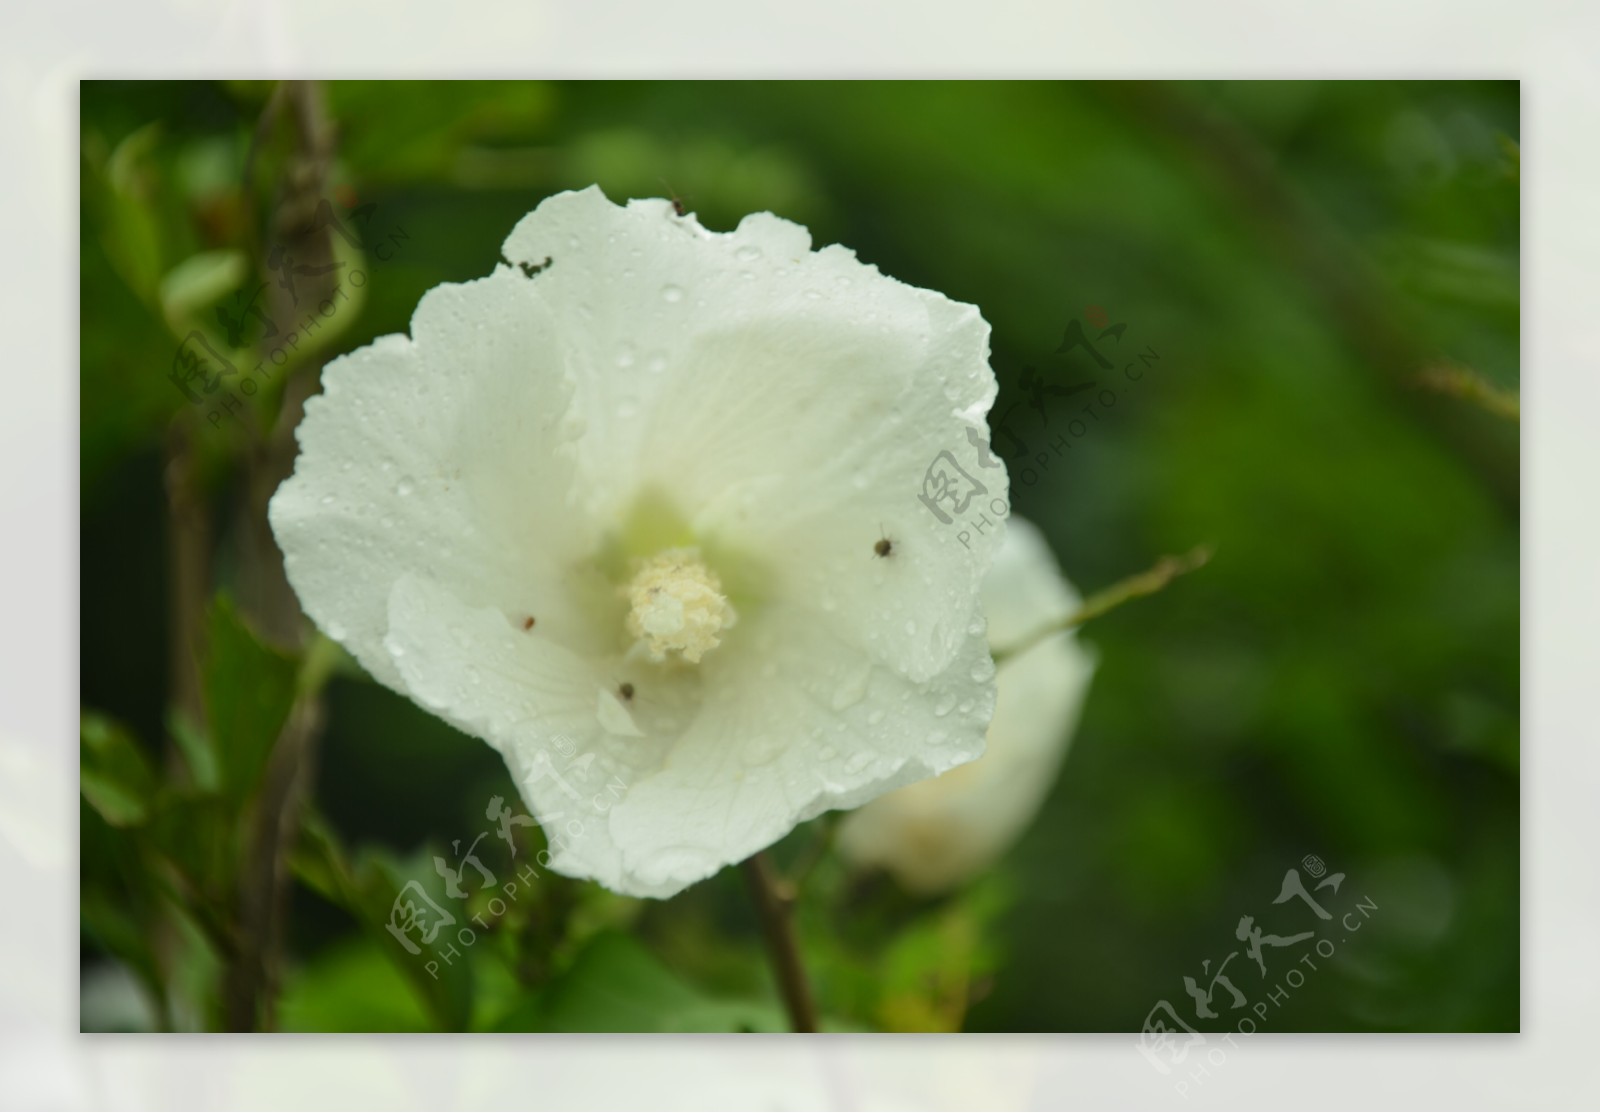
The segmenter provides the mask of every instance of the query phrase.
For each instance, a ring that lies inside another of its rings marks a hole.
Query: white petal
[[[712,234],[660,201],[614,206],[595,188],[549,198],[519,224],[505,244],[506,258],[533,266],[551,260],[534,284],[553,312],[581,323],[564,352],[581,374],[573,406],[590,433],[580,446],[580,488],[593,518],[614,521],[652,486],[691,517],[696,532],[710,543],[771,556],[774,594],[832,605],[830,623],[858,645],[864,623],[877,630],[873,655],[921,680],[940,672],[968,636],[966,613],[1000,534],[1008,484],[1003,464],[984,469],[968,432],[988,443],[983,418],[997,389],[988,362],[988,327],[974,308],[888,278],[837,246],[809,253],[807,231],[766,213],[748,217],[733,234]],[[971,514],[987,525],[943,524],[919,499],[924,477],[940,452],[948,452],[987,488]],[[901,558],[892,566],[872,567],[881,529],[899,544]]]
[[[1062,631],[1001,662],[996,678],[998,696],[985,754],[976,761],[871,801],[843,821],[838,847],[849,860],[889,869],[909,889],[926,892],[944,890],[967,880],[997,860],[1030,823],[1053,784],[1076,725],[1095,665],[1094,657],[1071,633]],[[1061,575],[1041,534],[1030,522],[1015,517],[983,591],[991,638],[1019,642],[1036,633],[1048,620],[1063,618],[1077,608],[1077,594]]]
[[[917,684],[840,641],[826,627],[795,613],[765,615],[774,642],[758,642],[753,653],[721,659],[721,668],[707,675],[704,704],[689,729],[671,743],[663,766],[635,784],[609,814],[611,838],[622,850],[623,877],[599,879],[622,892],[664,897],[770,845],[799,823],[829,809],[853,807],[887,790],[938,774],[979,754],[993,702],[993,665],[980,639],[970,639],[947,669],[929,681]]]
[[[397,687],[400,675],[382,646],[391,589],[401,576],[412,573],[449,586],[463,601],[496,605],[509,613],[535,615],[542,629],[576,644],[591,636],[563,581],[566,565],[589,539],[584,521],[566,506],[573,468],[561,449],[573,436],[562,420],[570,390],[554,343],[555,328],[522,275],[502,267],[483,281],[436,287],[423,298],[412,320],[414,339],[393,335],[330,363],[323,374],[324,393],[310,400],[296,433],[301,447],[294,474],[273,497],[269,516],[291,580],[306,612],[380,680]]]
[[[391,600],[387,644],[415,700],[465,732],[490,741],[502,754],[534,816],[552,836],[552,866],[561,872],[597,879],[624,893],[621,853],[609,836],[604,816],[618,797],[615,785],[633,786],[659,770],[670,743],[695,714],[700,692],[692,674],[658,684],[650,665],[629,665],[624,672],[616,660],[597,662],[509,623],[497,608],[467,606],[439,584],[410,575],[397,583]],[[596,692],[613,689],[630,677],[648,697],[637,699],[623,730],[617,720],[597,713]]]
[[[416,700],[460,729],[493,741],[505,756],[536,819],[559,837],[552,841],[552,867],[631,895],[663,898],[770,845],[798,823],[831,808],[851,808],[891,788],[929,777],[978,756],[993,705],[992,662],[976,638],[939,678],[919,685],[851,650],[821,625],[796,614],[768,611],[756,633],[758,652],[709,659],[706,671],[655,669],[639,661],[607,670],[512,626],[494,608],[467,608],[439,586],[408,576],[394,590],[389,645]],[[591,693],[617,686],[623,676],[636,686],[626,721],[640,732],[632,735],[597,714]]]

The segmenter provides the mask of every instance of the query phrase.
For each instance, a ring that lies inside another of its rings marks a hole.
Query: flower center
[[[738,615],[723,592],[720,578],[706,566],[696,548],[679,548],[663,551],[640,564],[630,584],[620,589],[631,605],[626,622],[627,631],[647,652],[651,660],[661,662],[673,651],[690,663],[698,663],[705,653],[720,644],[720,632],[735,625]]]

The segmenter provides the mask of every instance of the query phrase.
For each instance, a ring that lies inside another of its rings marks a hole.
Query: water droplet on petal
[[[755,260],[761,256],[761,250],[754,246],[748,245],[738,249],[736,254],[739,259],[747,262]]]
[[[409,477],[402,477],[398,482],[395,489],[397,494],[402,497],[410,496],[414,489],[414,481]]]
[[[682,288],[673,284],[668,284],[662,288],[661,294],[664,300],[670,303],[675,303],[681,301],[684,295]]]

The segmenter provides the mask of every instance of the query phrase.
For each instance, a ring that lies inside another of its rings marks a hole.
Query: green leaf
[[[154,122],[131,133],[111,152],[104,169],[106,200],[102,233],[106,251],[128,285],[148,304],[154,300],[162,269],[162,233],[159,220],[150,201],[155,171],[150,167],[161,138],[161,124]]]
[[[287,1031],[344,1032],[424,1032],[433,1028],[433,1020],[404,976],[382,952],[382,944],[372,937],[361,937],[338,944],[305,967],[288,972],[279,1009],[280,1028]]]
[[[168,320],[174,322],[184,321],[219,301],[242,285],[248,273],[248,261],[244,252],[234,249],[201,252],[189,257],[175,266],[161,279],[159,291],[162,308]]]
[[[209,916],[206,926],[225,921],[229,915],[227,905],[234,888],[234,872],[239,863],[238,807],[218,795],[178,789],[163,792],[156,802],[148,828],[150,843],[179,870],[208,907],[194,910],[197,916]]]
[[[769,1002],[720,1000],[706,996],[674,975],[631,937],[610,931],[594,938],[565,973],[555,978],[502,1019],[496,1029],[502,1031],[621,1032],[776,1032],[789,1030],[783,1011]]]
[[[444,927],[433,944],[422,943],[415,935],[409,936],[419,952],[414,954],[387,928],[408,885],[436,879],[428,855],[419,855],[412,861],[397,861],[379,853],[370,853],[353,867],[334,833],[320,818],[310,817],[303,825],[301,841],[290,863],[297,877],[329,901],[345,909],[407,981],[439,1030],[466,1031],[470,1024],[474,997],[471,969],[456,934],[467,924],[464,908],[435,891],[426,891],[426,898],[454,919]],[[442,955],[454,946],[456,952],[447,962]]]
[[[204,793],[216,793],[220,787],[220,775],[212,742],[206,731],[190,721],[182,711],[175,707],[169,710],[167,721],[168,730],[182,755],[194,787]]]
[[[211,609],[205,686],[208,717],[224,795],[232,801],[242,801],[256,787],[275,742],[287,720],[296,695],[297,665],[293,658],[264,644],[246,625],[229,598],[220,594]]]
[[[142,824],[148,817],[157,782],[145,754],[126,730],[106,717],[85,712],[80,719],[80,787],[83,797],[113,827],[127,827]]]

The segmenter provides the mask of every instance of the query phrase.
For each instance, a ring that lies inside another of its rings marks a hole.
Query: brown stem
[[[309,786],[316,739],[322,720],[320,693],[312,690],[298,698],[274,747],[261,792],[251,815],[239,888],[239,948],[227,970],[224,998],[224,1022],[228,1031],[272,1030],[275,1026],[282,938],[287,920],[288,886],[287,861]]]
[[[314,776],[316,745],[323,717],[319,686],[308,684],[299,696],[276,743],[259,793],[247,820],[243,862],[238,883],[240,951],[225,973],[224,1022],[229,1030],[273,1029],[289,896],[287,859]],[[306,396],[315,390],[316,372],[292,378],[285,387],[278,420],[265,430],[254,420],[247,423],[245,503],[240,519],[238,589],[243,609],[268,640],[287,645],[303,644],[305,623],[268,522],[267,507],[272,494],[292,470],[295,450],[292,434]],[[296,260],[325,261],[332,259],[331,232],[310,221],[322,196],[331,157],[331,133],[316,84],[294,81],[282,87],[282,103],[290,110],[297,140],[283,176],[284,195],[273,236]],[[290,295],[273,285],[269,316],[276,321],[295,319]],[[332,288],[333,278],[305,284],[298,297],[316,300]]]
[[[744,861],[741,866],[758,912],[767,948],[794,1032],[817,1032],[819,1028],[815,1005],[802,963],[791,916],[792,896],[783,890],[765,854],[759,853]]]

